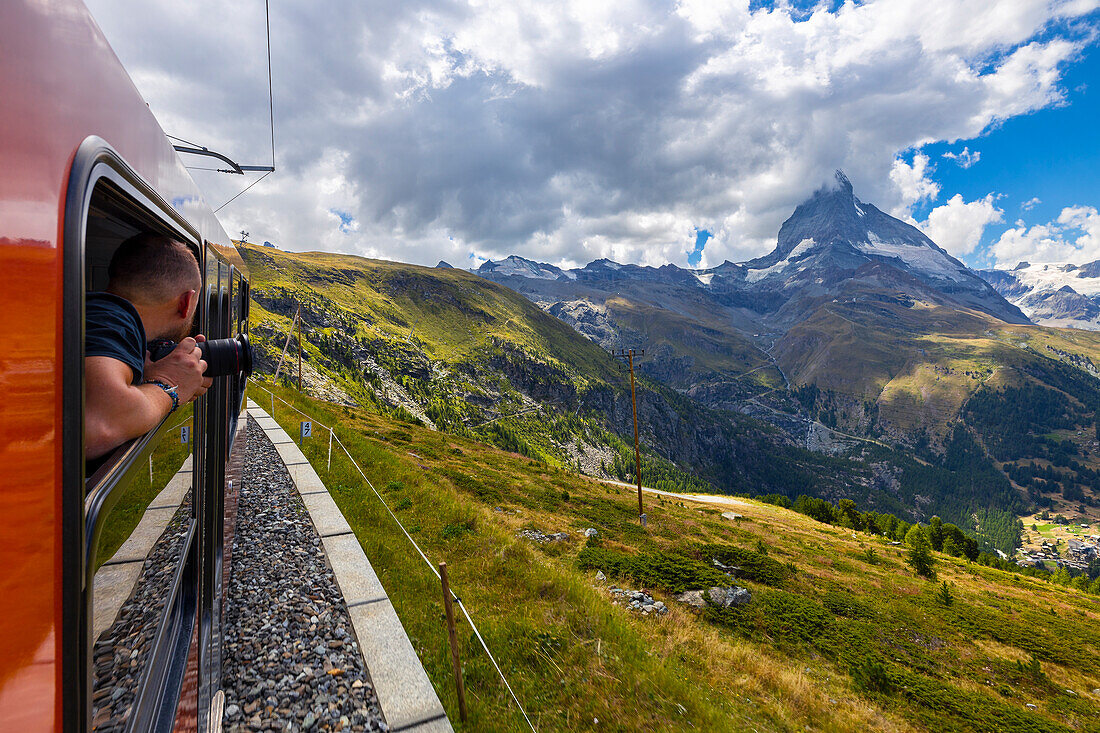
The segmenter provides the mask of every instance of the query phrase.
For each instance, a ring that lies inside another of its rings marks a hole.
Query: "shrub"
[[[830,620],[823,608],[811,600],[799,595],[780,590],[770,590],[759,594],[759,603],[766,630],[776,640],[788,642],[812,642],[819,638]]]
[[[852,670],[852,677],[856,687],[862,691],[887,695],[891,693],[894,687],[884,664],[876,660],[868,659]]]
[[[476,531],[476,518],[471,518],[461,522],[445,525],[440,532],[443,539],[454,539],[468,533],[472,533]]]
[[[768,585],[781,585],[792,572],[783,563],[754,551],[727,545],[709,544],[697,547],[697,552],[709,563],[712,558],[728,566],[735,566],[740,568],[739,576]]]
[[[650,552],[632,556],[622,552],[606,548],[587,546],[577,556],[577,567],[582,570],[594,569],[603,571],[609,575],[632,578],[647,588],[660,587],[673,593],[719,585],[726,585],[730,582],[726,575],[706,563],[682,553],[670,552]]]
[[[1036,657],[1032,656],[1026,664],[1017,660],[1016,664],[1019,672],[1037,681],[1045,680],[1046,674],[1042,671],[1040,662]]]
[[[875,614],[865,601],[843,590],[830,590],[823,598],[823,606],[837,616],[852,618],[873,618]]]

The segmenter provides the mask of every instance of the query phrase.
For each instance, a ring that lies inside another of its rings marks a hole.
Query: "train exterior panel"
[[[0,261],[7,307],[0,319],[0,518],[0,730],[37,731],[206,729],[206,709],[217,694],[223,562],[226,467],[233,463],[246,374],[222,378],[193,409],[191,442],[182,449],[169,424],[121,449],[91,477],[83,461],[83,293],[100,284],[111,249],[124,235],[149,227],[178,236],[194,248],[205,274],[200,328],[210,338],[230,338],[247,331],[247,272],[209,206],[84,5],[78,0],[4,0],[0,5]],[[101,700],[112,695],[108,629],[120,624],[119,604],[136,597],[139,584],[108,582],[108,569],[127,565],[119,548],[135,546],[136,524],[153,521],[152,494],[166,497],[172,485],[180,489],[178,555],[169,564],[172,581],[164,608],[143,622],[149,629],[142,673],[125,693],[126,711],[107,711]],[[115,595],[111,614],[100,613],[100,596]],[[154,465],[169,478],[154,486]]]

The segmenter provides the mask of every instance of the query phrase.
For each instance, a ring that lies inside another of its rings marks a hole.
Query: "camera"
[[[235,338],[216,339],[198,342],[198,346],[207,365],[204,377],[217,377],[238,374],[246,378],[252,374],[253,358],[252,348],[246,334],[240,334]],[[156,339],[147,344],[151,360],[157,361],[171,353],[178,344],[170,339]]]

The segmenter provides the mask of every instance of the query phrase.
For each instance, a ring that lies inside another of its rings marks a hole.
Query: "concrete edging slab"
[[[391,730],[412,731],[453,731],[442,705],[383,587],[358,540],[321,480],[297,445],[262,408],[249,399],[246,409],[273,443],[310,515],[312,521],[322,539],[327,560],[332,568],[351,617],[352,625],[383,715]]]

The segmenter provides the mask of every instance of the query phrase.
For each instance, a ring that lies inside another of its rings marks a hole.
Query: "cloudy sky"
[[[882,0],[859,3],[762,3],[757,0],[401,0],[271,0],[277,171],[218,213],[226,229],[291,250],[331,250],[426,264],[442,259],[461,267],[512,254],[571,266],[604,256],[623,262],[706,266],[758,256],[772,249],[780,225],[798,203],[839,169],[846,171],[860,198],[918,225],[943,247],[974,266],[1011,266],[1020,260],[1084,262],[1100,258],[1100,9],[1100,0]],[[243,164],[266,164],[270,158],[263,0],[87,0],[92,13],[167,132],[223,152]],[[215,208],[255,179],[195,170],[192,174]],[[210,166],[205,158],[188,158],[188,165]]]

